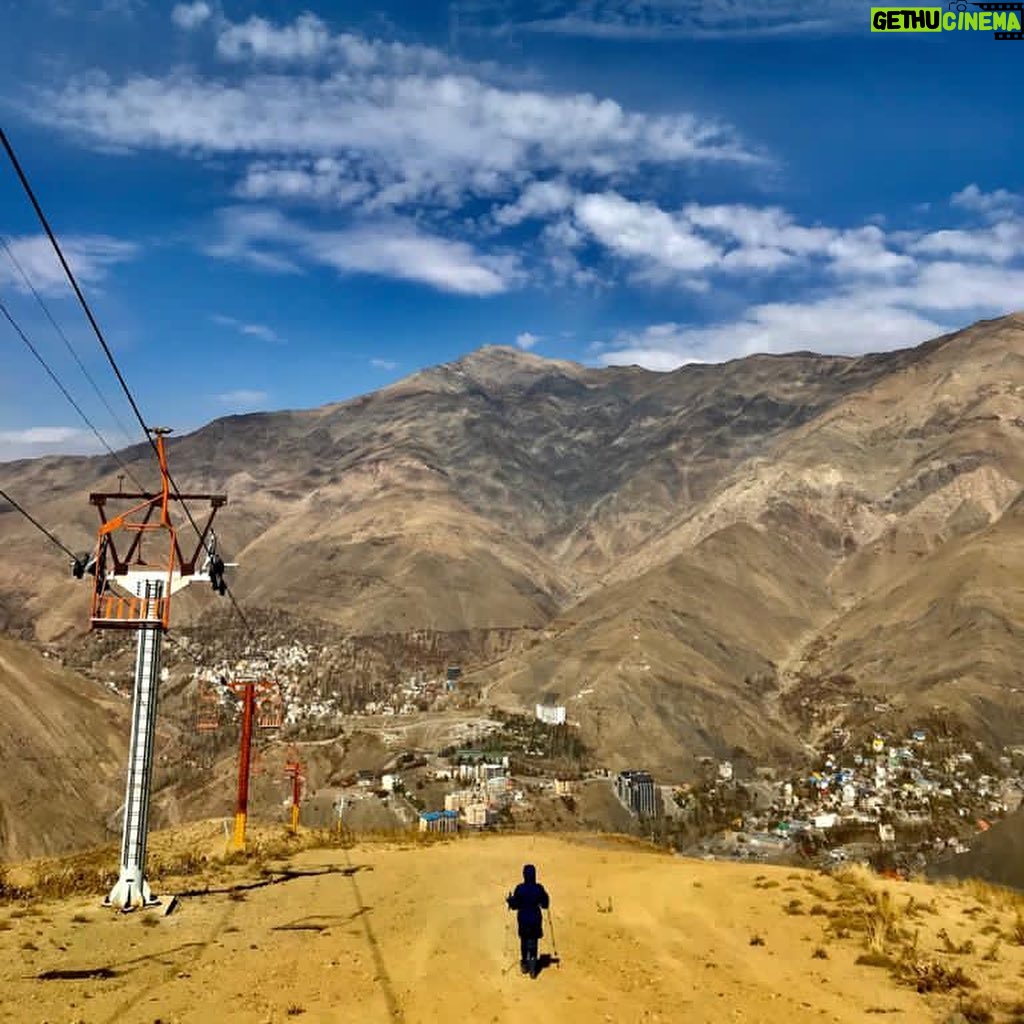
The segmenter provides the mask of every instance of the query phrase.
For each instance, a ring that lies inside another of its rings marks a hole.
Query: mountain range
[[[988,743],[1019,742],[1024,711],[1016,670],[1024,651],[1024,447],[1024,313],[977,324],[910,349],[861,356],[761,355],[656,374],[633,366],[596,369],[493,346],[352,400],[315,409],[226,417],[167,444],[172,470],[183,490],[227,492],[216,529],[231,562],[231,588],[244,608],[282,610],[351,634],[532,628],[537,638],[467,673],[493,704],[531,707],[536,700],[560,702],[605,763],[683,775],[703,756],[787,760],[838,726],[872,727],[870,709],[885,709],[887,728],[949,714]],[[80,645],[87,626],[87,589],[22,517],[0,504],[0,626],[36,644]],[[76,550],[92,546],[96,525],[88,491],[117,488],[118,465],[108,457],[48,457],[0,465],[1,485]],[[175,622],[200,623],[217,600],[205,587],[176,598]],[[120,454],[130,469],[151,487],[157,483],[152,453],[142,444]]]

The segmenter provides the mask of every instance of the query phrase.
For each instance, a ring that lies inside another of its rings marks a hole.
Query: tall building
[[[566,710],[564,706],[560,706],[540,704],[536,704],[536,719],[544,723],[551,725],[558,725],[565,724],[566,718]]]
[[[616,792],[620,800],[634,813],[643,817],[655,817],[657,813],[657,798],[654,780],[648,772],[640,770],[627,770],[619,773],[615,781]]]

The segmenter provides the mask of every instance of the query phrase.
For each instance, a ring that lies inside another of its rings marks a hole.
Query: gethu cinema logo
[[[1021,28],[1024,15],[1024,2],[1006,3],[982,3],[970,4],[978,10],[968,10],[968,5],[960,0],[948,4],[947,10],[937,7],[899,7],[871,8],[871,32],[928,32],[951,31],[978,31],[995,32],[995,39],[1024,39],[1024,33]]]

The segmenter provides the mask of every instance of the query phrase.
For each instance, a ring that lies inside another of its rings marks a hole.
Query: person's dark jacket
[[[533,938],[538,939],[543,936],[542,919],[542,910],[549,908],[549,897],[543,886],[536,881],[536,869],[532,864],[523,867],[523,880],[507,898],[507,904],[509,908],[517,911],[518,932],[521,938]]]

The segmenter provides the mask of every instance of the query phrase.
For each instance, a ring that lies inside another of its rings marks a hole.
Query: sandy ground
[[[958,1002],[955,994],[923,995],[892,979],[887,970],[854,962],[866,950],[863,934],[826,938],[826,929],[852,891],[816,873],[680,859],[621,841],[591,837],[480,836],[435,845],[367,843],[352,847],[309,850],[289,858],[287,875],[262,876],[252,867],[208,894],[183,896],[173,914],[110,912],[94,898],[0,905],[0,1021],[64,1024],[243,1022],[523,1022],[710,1022],[787,1024],[793,1021],[859,1022],[884,1018],[906,1022],[944,1021]],[[929,912],[913,922],[919,947],[942,960],[940,929],[958,946],[972,935],[976,950],[948,955],[979,984],[969,997],[994,1000],[995,1022],[1016,1020],[1010,1005],[1023,992],[1024,947],[1009,941],[1017,911],[970,890],[891,883],[898,907],[931,901]],[[520,975],[512,919],[502,899],[529,860],[551,892],[554,929],[543,938],[540,950],[560,956],[535,981]],[[982,959],[996,942],[1002,942],[994,960]]]

